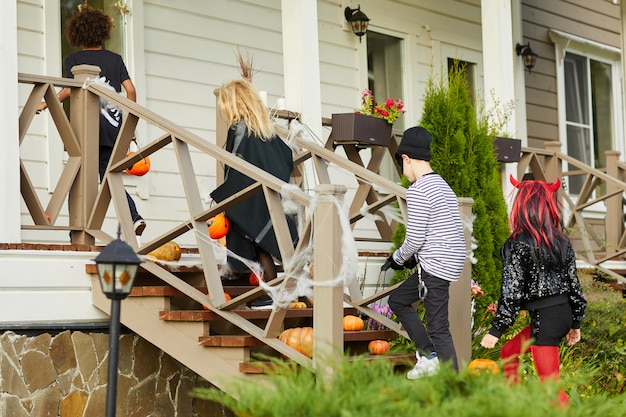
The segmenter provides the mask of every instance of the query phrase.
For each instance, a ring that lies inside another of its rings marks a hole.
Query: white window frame
[[[593,60],[611,65],[611,76],[613,81],[612,90],[613,128],[612,148],[624,154],[624,140],[619,139],[623,137],[622,90],[622,73],[621,54],[620,49],[555,30],[551,29],[548,34],[555,45],[557,77],[558,110],[559,130],[559,138],[564,147],[563,151],[567,154],[567,145],[565,95],[564,57],[567,51]]]
[[[555,47],[555,53],[557,84],[559,140],[563,146],[562,151],[567,154],[567,133],[565,91],[564,58],[567,51],[591,59],[611,65],[611,76],[613,81],[612,90],[613,132],[612,149],[624,154],[623,123],[622,72],[621,52],[619,48],[614,47],[554,29],[549,29],[549,36]],[[587,213],[591,217],[603,218],[607,209],[604,204],[595,204],[587,209]],[[570,195],[573,200],[577,199],[577,195]]]
[[[440,46],[440,58],[441,68],[446,69],[448,68],[448,59],[458,60],[469,63],[477,67],[472,80],[475,88],[472,99],[475,103],[483,97],[487,98],[484,93],[483,72],[483,56],[481,52],[456,45],[441,43]],[[448,80],[447,73],[443,78],[446,85]]]

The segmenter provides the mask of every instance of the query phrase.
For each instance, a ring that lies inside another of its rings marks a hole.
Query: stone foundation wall
[[[92,417],[105,415],[109,339],[106,333],[74,331],[66,331],[53,335],[46,333],[30,336],[9,331],[0,335],[0,417]],[[190,392],[194,387],[209,386],[207,382],[175,360],[135,334],[125,334],[120,337],[119,370],[116,415],[127,417],[187,417],[232,416],[230,412],[218,404],[190,397]]]

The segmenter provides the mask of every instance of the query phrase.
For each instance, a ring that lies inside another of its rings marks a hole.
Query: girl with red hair
[[[511,234],[502,248],[503,273],[498,307],[490,329],[480,342],[484,348],[493,348],[501,337],[515,321],[521,310],[528,310],[531,321],[529,325],[502,346],[501,353],[506,378],[513,383],[518,381],[519,355],[530,350],[539,376],[542,381],[547,379],[558,380],[560,376],[559,344],[565,338],[569,347],[581,340],[580,324],[584,317],[586,302],[577,274],[575,254],[570,241],[563,231],[560,212],[561,204],[557,197],[560,181],[551,184],[534,180],[516,181],[511,175],[511,182],[518,189],[510,215]],[[568,398],[563,390],[559,395],[559,403],[567,404]]]

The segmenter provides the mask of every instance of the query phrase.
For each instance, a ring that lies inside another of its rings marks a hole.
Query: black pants
[[[448,308],[450,282],[436,277],[422,270],[422,278],[427,288],[427,294],[424,300],[426,328],[423,323],[413,304],[420,299],[420,292],[418,287],[419,279],[419,271],[413,274],[389,295],[389,305],[400,321],[419,352],[424,355],[436,352],[441,362],[450,362],[454,368],[458,370],[457,356],[449,327]]]
[[[100,182],[103,178],[107,167],[113,151],[113,148],[106,146],[100,146],[99,151],[99,170]],[[137,220],[141,219],[141,217],[138,213],[136,206],[133,200],[129,194],[125,191],[133,223]]]
[[[534,345],[559,346],[561,341],[568,333],[572,325],[572,311],[569,303],[565,303],[553,306],[536,310],[529,310],[529,314],[531,318],[531,335],[535,340]]]

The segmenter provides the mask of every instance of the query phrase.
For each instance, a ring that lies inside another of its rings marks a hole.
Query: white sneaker
[[[417,379],[426,376],[430,376],[438,372],[439,368],[439,362],[438,357],[428,358],[424,356],[418,356],[418,360],[413,369],[407,373],[407,378],[411,380]]]

